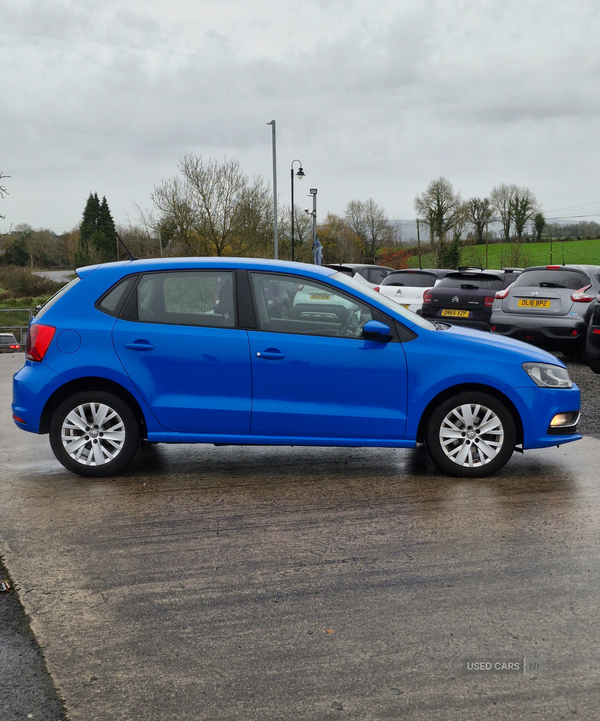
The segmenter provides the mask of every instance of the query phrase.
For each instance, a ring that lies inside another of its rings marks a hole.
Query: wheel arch
[[[497,399],[505,405],[514,419],[516,431],[516,444],[522,444],[524,438],[522,421],[519,413],[513,402],[507,396],[497,389],[483,384],[471,383],[467,383],[450,387],[441,392],[432,399],[426,407],[421,416],[417,431],[417,442],[421,443],[424,441],[425,431],[430,418],[435,408],[448,399],[463,392],[468,391],[483,392]]]
[[[62,402],[72,395],[79,392],[100,390],[109,392],[120,398],[129,405],[138,422],[140,430],[140,438],[147,438],[147,432],[145,416],[138,402],[132,394],[117,382],[101,377],[84,377],[67,382],[59,388],[50,396],[43,409],[40,421],[39,434],[48,434],[52,416],[54,412]]]

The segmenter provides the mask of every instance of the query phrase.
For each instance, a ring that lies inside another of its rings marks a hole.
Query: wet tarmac
[[[600,520],[599,493],[600,441],[590,438],[562,447],[516,455],[497,476],[479,481],[441,476],[422,450],[267,448],[217,448],[210,446],[144,446],[126,476],[91,481],[67,473],[54,459],[46,438],[22,433],[10,423],[10,377],[23,360],[0,355],[0,549],[46,659],[50,673],[72,720],[269,719],[432,719],[597,718],[600,705],[600,652],[597,620],[600,609]]]

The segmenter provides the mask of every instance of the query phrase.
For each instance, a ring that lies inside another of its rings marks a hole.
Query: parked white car
[[[420,311],[423,301],[423,295],[426,290],[432,288],[452,270],[446,269],[407,269],[394,271],[385,277],[382,281],[374,290],[414,312]]]

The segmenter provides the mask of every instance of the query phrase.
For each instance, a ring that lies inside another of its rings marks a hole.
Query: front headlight
[[[531,362],[522,363],[522,366],[525,371],[536,384],[539,388],[572,388],[573,383],[566,368],[545,363]]]

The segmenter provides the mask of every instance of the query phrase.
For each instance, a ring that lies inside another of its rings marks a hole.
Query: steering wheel
[[[351,321],[354,317],[354,311],[348,309],[346,315],[342,321],[339,328],[338,332],[338,336],[340,337],[344,336],[349,326]]]

